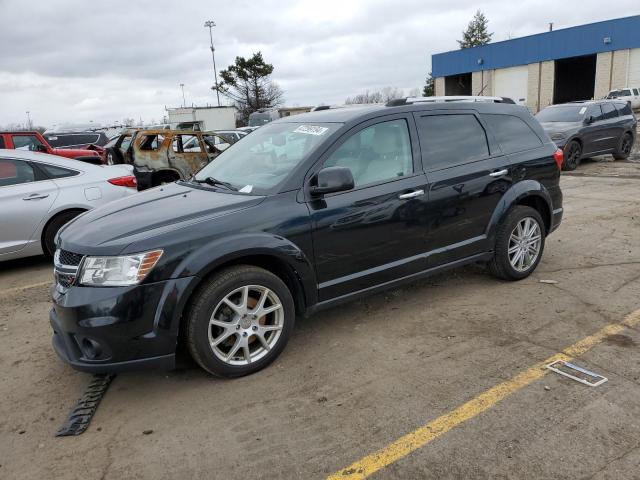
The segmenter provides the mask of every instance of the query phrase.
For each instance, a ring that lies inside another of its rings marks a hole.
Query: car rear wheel
[[[55,247],[54,238],[57,233],[64,225],[83,212],[82,210],[69,210],[59,214],[49,221],[43,232],[42,242],[42,246],[45,256],[52,258],[55,252]]]
[[[564,161],[562,166],[562,170],[571,171],[576,169],[580,162],[582,153],[582,149],[579,143],[574,140],[567,145],[564,150]]]
[[[225,377],[237,377],[253,373],[269,365],[284,349],[293,328],[295,320],[295,309],[291,293],[282,280],[273,274],[261,268],[250,266],[236,266],[221,272],[201,287],[193,300],[186,319],[186,338],[188,350],[196,362],[209,373]]]
[[[623,160],[629,157],[631,153],[633,146],[633,136],[627,132],[622,137],[619,145],[617,151],[613,154],[614,160]]]
[[[497,231],[494,257],[489,264],[489,268],[492,274],[499,278],[506,280],[519,280],[527,277],[534,271],[540,261],[544,249],[546,232],[544,223],[541,216],[537,210],[527,206],[518,205],[511,209],[499,226]]]

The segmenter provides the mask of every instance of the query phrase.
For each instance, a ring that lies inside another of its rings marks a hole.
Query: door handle
[[[505,169],[501,170],[489,173],[489,176],[494,177],[500,177],[508,174],[508,169]]]
[[[408,199],[413,198],[424,195],[424,190],[420,189],[421,190],[417,190],[399,195],[398,198],[401,199]]]
[[[37,200],[46,198],[50,195],[46,194],[42,195],[38,194],[33,194],[31,195],[23,198],[23,200],[28,201],[33,200]]]

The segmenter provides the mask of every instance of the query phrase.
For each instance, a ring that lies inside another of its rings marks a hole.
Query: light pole
[[[30,117],[30,111],[26,111],[27,119],[28,120],[27,125],[27,126],[30,131],[32,129],[32,125]]]
[[[215,22],[211,20],[204,22],[204,26],[209,28],[210,38],[210,47],[212,55],[213,66],[214,70],[214,77],[217,100],[218,105],[220,108],[220,101],[218,87],[217,77],[217,73],[215,59],[215,49],[213,43],[212,28],[216,26]]]
[[[183,102],[182,106],[185,107],[186,107],[186,104],[184,90],[184,83],[180,83],[179,85],[180,85],[182,92]]]

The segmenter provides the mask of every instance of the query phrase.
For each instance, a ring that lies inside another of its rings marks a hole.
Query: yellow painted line
[[[50,285],[52,284],[52,283],[51,279],[50,281],[42,282],[34,284],[23,286],[11,288],[0,291],[0,296],[5,296],[3,295],[8,294],[15,293],[34,288]]]
[[[629,327],[634,327],[640,323],[640,310],[636,310],[625,318],[621,323],[608,325],[597,332],[581,340],[558,353],[534,365],[527,370],[504,382],[493,387],[452,411],[437,418],[398,439],[387,446],[359,460],[347,467],[329,476],[327,480],[350,479],[363,479],[399,460],[444,434],[455,427],[489,409],[500,401],[536,380],[544,376],[547,372],[546,365],[557,360],[563,360],[568,361],[583,354],[610,335],[617,334]]]

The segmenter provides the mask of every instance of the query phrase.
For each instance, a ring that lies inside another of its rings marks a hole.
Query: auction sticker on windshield
[[[581,115],[585,113],[587,109],[586,107],[582,107],[579,111],[580,116]]]
[[[296,133],[300,133],[314,135],[319,136],[324,134],[329,128],[324,127],[309,125],[301,125],[293,131]]]

